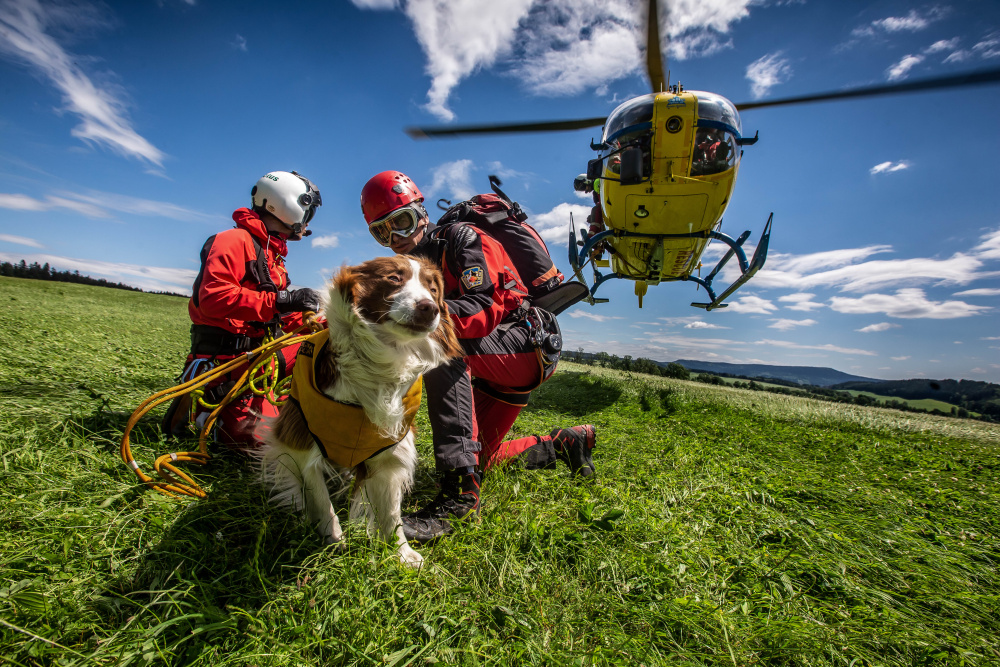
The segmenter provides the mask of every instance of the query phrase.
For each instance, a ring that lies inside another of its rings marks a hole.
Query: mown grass
[[[81,286],[0,279],[5,355],[0,367],[0,665],[424,665],[429,664],[836,665],[988,665],[1000,663],[998,492],[1000,429],[984,424],[627,374],[567,364],[536,395],[514,428],[520,434],[548,431],[554,424],[596,423],[599,433],[596,481],[576,483],[562,470],[506,470],[486,476],[482,520],[423,550],[428,565],[417,574],[398,567],[390,551],[350,529],[346,554],[331,551],[292,515],[270,508],[242,458],[222,452],[196,474],[211,493],[207,501],[175,501],[141,488],[116,454],[127,414],[147,395],[170,384],[185,349],[187,324],[183,299]],[[152,457],[179,447],[159,440],[153,419],[140,425],[133,451],[147,470]],[[407,503],[413,508],[434,493],[426,419],[421,417],[419,489]]]

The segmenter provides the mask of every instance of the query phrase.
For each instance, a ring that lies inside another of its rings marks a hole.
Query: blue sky
[[[189,292],[205,237],[228,226],[232,209],[249,204],[249,187],[267,170],[298,170],[319,185],[325,201],[312,226],[316,234],[290,247],[289,268],[295,283],[319,288],[337,267],[385,253],[366,233],[358,204],[361,187],[378,170],[399,169],[415,179],[430,202],[488,190],[487,174],[500,173],[506,191],[529,211],[564,271],[568,213],[584,219],[590,202],[572,192],[573,177],[584,170],[600,128],[543,135],[487,137],[415,142],[401,132],[408,125],[572,118],[605,115],[624,100],[649,91],[641,66],[639,22],[631,0],[362,0],[301,3],[140,0],[107,3],[0,0],[0,259],[37,261],[154,289]],[[772,210],[774,223],[767,266],[733,297],[730,308],[706,313],[687,304],[705,297],[687,283],[652,286],[640,311],[630,282],[607,283],[600,292],[611,304],[577,306],[560,318],[568,347],[644,357],[823,366],[877,378],[945,377],[1000,381],[1000,124],[996,123],[1000,85],[953,91],[748,111],[742,115],[744,134],[760,133],[760,143],[747,149],[722,230],[734,236],[750,228],[752,247]],[[945,3],[712,0],[670,2],[670,80],[740,102],[944,75],[1000,65],[1000,3],[990,0]]]

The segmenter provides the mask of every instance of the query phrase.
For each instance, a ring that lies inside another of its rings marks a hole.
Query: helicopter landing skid
[[[706,237],[721,241],[729,245],[729,250],[705,279],[688,275],[678,280],[692,281],[705,288],[710,298],[710,303],[690,303],[695,307],[702,308],[708,311],[729,306],[723,301],[754,276],[759,269],[763,267],[766,259],[773,216],[773,212],[769,217],[752,259],[748,262],[741,245],[749,238],[751,232],[745,231],[736,240],[720,232],[714,231],[686,234],[642,234],[625,232],[622,236],[636,236],[660,239]],[[604,240],[614,236],[614,230],[606,230],[588,238],[585,230],[581,229],[579,234],[582,241],[582,248],[578,250],[575,224],[571,217],[571,224],[568,247],[569,261],[576,277],[583,284],[587,284],[582,272],[594,248]],[[712,286],[713,279],[735,254],[741,269],[741,276],[717,296]],[[595,263],[591,262],[593,273],[593,284],[584,300],[592,305],[609,301],[593,297],[598,288],[607,280],[627,277],[616,273],[602,274],[597,268]]]
[[[728,244],[730,248],[707,277],[703,279],[689,275],[682,280],[692,281],[705,288],[710,298],[710,303],[691,302],[691,305],[708,311],[729,306],[723,301],[745,283],[750,280],[765,263],[767,253],[773,215],[771,212],[753,256],[749,264],[741,247],[751,233],[746,231],[734,240],[723,234],[716,232],[712,232],[711,236]],[[721,295],[717,296],[712,287],[712,280],[735,254],[740,266],[741,276],[723,291]]]

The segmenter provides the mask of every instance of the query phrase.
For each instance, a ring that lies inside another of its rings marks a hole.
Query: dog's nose
[[[439,314],[439,309],[436,303],[429,299],[424,299],[417,302],[414,307],[414,324],[425,327],[430,325]]]

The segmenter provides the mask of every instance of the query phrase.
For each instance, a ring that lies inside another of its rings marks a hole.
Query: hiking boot
[[[551,436],[556,455],[561,460],[569,466],[573,476],[590,477],[595,474],[595,469],[592,459],[592,451],[596,444],[596,432],[594,426],[590,424],[552,430]]]
[[[422,544],[451,533],[454,528],[453,522],[478,518],[480,503],[480,491],[481,475],[477,473],[462,473],[452,470],[445,473],[440,492],[426,507],[412,514],[402,517],[402,526],[405,538]]]

